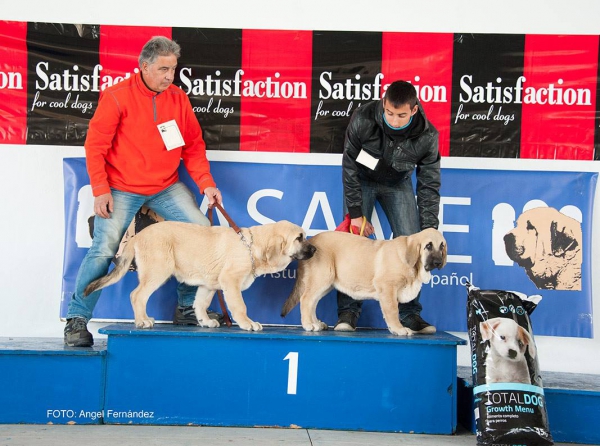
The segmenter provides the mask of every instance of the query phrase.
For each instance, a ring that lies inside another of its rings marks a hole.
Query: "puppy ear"
[[[486,321],[480,322],[480,329],[482,340],[487,341],[491,340],[493,338],[494,332],[500,323],[502,318],[493,318]]]
[[[484,321],[480,323],[480,331],[482,340],[486,341],[491,339],[491,328],[488,323],[487,321]]]
[[[519,327],[519,335],[521,338],[523,343],[528,346],[528,349],[529,355],[532,359],[536,357],[536,348],[535,343],[532,336],[531,335],[526,329],[520,326]]]
[[[268,264],[270,260],[284,252],[285,246],[285,239],[281,236],[275,236],[270,239],[266,249],[264,253],[264,258]]]
[[[567,227],[562,225],[559,228],[559,224],[557,221],[553,221],[550,228],[551,240],[551,248],[554,256],[561,257],[565,255],[567,251],[574,250],[579,246],[579,242],[572,232]]]
[[[444,240],[444,246],[442,252],[442,259],[443,261],[442,268],[446,265],[447,259],[447,244]]]
[[[547,253],[550,249],[550,238],[551,240],[550,232],[543,229],[548,222],[544,222],[544,224],[534,227],[528,219],[527,224],[535,229],[535,257],[531,258],[533,264],[539,259],[545,258]]]
[[[404,255],[408,264],[416,269],[419,269],[421,260],[421,252],[422,246],[419,239],[416,235],[412,235],[407,237],[406,251]]]

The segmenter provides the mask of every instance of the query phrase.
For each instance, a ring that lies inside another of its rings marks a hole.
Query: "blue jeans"
[[[100,296],[101,290],[96,291],[84,298],[83,293],[85,287],[94,280],[107,274],[112,260],[128,227],[139,209],[145,205],[154,211],[166,220],[171,220],[194,223],[207,226],[211,223],[200,210],[193,194],[182,182],[178,182],[156,194],[150,196],[134,194],[111,189],[113,200],[113,211],[109,219],[95,216],[92,245],[83,260],[76,279],[75,291],[69,304],[67,319],[78,317],[83,318],[89,321],[92,317],[93,310]],[[194,303],[197,287],[180,283],[177,288],[179,306],[189,306]]]
[[[394,237],[411,235],[420,231],[420,226],[416,200],[411,177],[409,176],[400,182],[391,186],[373,182],[361,180],[362,198],[362,212],[370,221],[376,201],[379,202],[389,222]],[[344,312],[352,312],[359,316],[361,311],[362,302],[353,299],[347,295],[338,291],[337,295],[338,315]],[[422,307],[419,301],[420,297],[420,292],[415,299],[407,303],[399,304],[400,320],[412,314],[420,314]]]

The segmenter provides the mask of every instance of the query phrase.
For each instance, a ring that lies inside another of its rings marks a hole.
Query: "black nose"
[[[517,351],[512,349],[511,348],[508,352],[508,355],[510,359],[515,359],[517,356]]]
[[[313,256],[317,249],[315,246],[307,242],[304,242],[301,250],[297,255],[293,256],[294,259],[299,260],[304,260],[309,259]]]
[[[514,252],[516,247],[516,240],[514,235],[510,233],[508,233],[504,236],[503,240],[504,239],[505,248],[507,252]]]

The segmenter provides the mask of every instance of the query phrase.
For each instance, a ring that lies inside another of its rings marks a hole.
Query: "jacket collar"
[[[379,127],[383,130],[385,125],[386,125],[383,121],[383,115],[384,111],[383,104],[384,99],[380,99],[376,105],[375,120]],[[424,111],[420,101],[417,99],[418,110],[417,112],[421,117],[424,123],[424,127],[423,131],[427,131],[429,128],[429,122]]]
[[[135,76],[135,81],[136,85],[142,94],[149,97],[154,97],[161,93],[159,93],[152,90],[148,88],[143,79],[142,76],[141,72],[138,72]]]

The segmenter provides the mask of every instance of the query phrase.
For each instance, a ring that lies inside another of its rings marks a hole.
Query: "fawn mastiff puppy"
[[[410,236],[402,236],[389,240],[375,240],[346,233],[334,231],[324,232],[313,237],[309,240],[317,249],[313,257],[299,262],[296,283],[291,293],[284,304],[281,315],[285,316],[300,302],[302,327],[307,331],[318,331],[327,329],[327,325],[316,317],[316,308],[320,299],[334,288],[357,300],[374,299],[379,302],[385,320],[390,332],[397,335],[412,335],[413,331],[401,325],[399,318],[398,303],[405,303],[415,299],[422,285],[430,280],[430,271],[436,268],[441,269],[446,263],[447,251],[446,242],[442,234],[436,229],[430,228]]]
[[[245,304],[241,292],[251,286],[257,276],[282,271],[293,259],[309,259],[315,251],[314,246],[307,242],[304,231],[300,226],[284,221],[241,229],[244,239],[229,227],[213,226],[204,226],[188,223],[164,221],[149,226],[130,239],[119,259],[119,263],[109,274],[94,281],[87,286],[84,292],[86,296],[95,291],[115,283],[124,276],[134,258],[137,266],[139,284],[130,295],[137,328],[151,328],[155,320],[147,315],[146,306],[150,295],[173,275],[180,282],[198,286],[194,307],[200,325],[206,327],[218,327],[220,322],[209,318],[206,311],[216,290],[222,289],[225,300],[235,322],[244,330],[253,331],[263,330],[261,324],[248,318]]]

